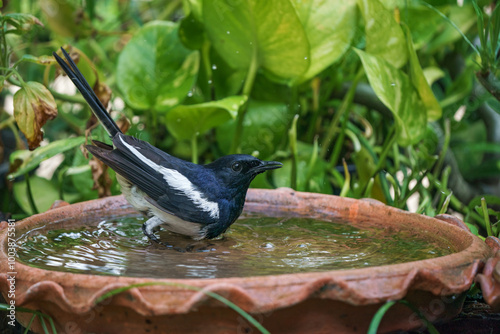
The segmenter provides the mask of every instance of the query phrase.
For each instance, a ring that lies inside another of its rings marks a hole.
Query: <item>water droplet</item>
[[[389,84],[392,86],[393,86],[397,85],[394,83]]]
[[[217,68],[217,67],[214,63],[212,66],[213,71],[214,70],[218,69]]]
[[[190,90],[187,94],[188,97],[192,97],[193,96],[193,92],[191,91]]]
[[[236,54],[239,54],[239,51],[237,49]]]
[[[227,34],[230,34],[230,31],[226,31]]]
[[[212,80],[208,80],[208,84],[212,84]]]
[[[305,60],[309,59],[307,58],[309,57],[304,57]]]

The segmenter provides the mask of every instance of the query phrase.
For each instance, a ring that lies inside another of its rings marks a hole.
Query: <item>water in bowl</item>
[[[282,218],[258,217],[239,219],[222,238],[216,240],[194,241],[189,238],[165,231],[157,232],[158,238],[174,247],[169,248],[150,242],[140,229],[144,219],[140,217],[123,217],[70,229],[49,229],[43,226],[26,231],[17,241],[19,260],[28,265],[43,269],[88,274],[159,278],[207,278],[238,277],[326,271],[367,267],[421,260],[451,254],[453,250],[448,242],[429,235],[417,236],[407,231],[389,231],[379,228],[354,226],[345,222],[300,218]]]

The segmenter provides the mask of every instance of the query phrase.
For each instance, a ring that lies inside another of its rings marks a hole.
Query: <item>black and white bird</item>
[[[115,171],[123,194],[131,205],[149,218],[142,226],[144,234],[152,240],[161,243],[154,233],[154,228],[161,225],[173,232],[189,236],[196,240],[215,238],[227,230],[241,214],[249,185],[256,175],[265,171],[282,167],[281,163],[273,161],[262,161],[250,155],[232,155],[224,156],[207,165],[198,165],[172,156],[146,142],[122,133],[66,51],[61,48],[67,63],[54,52],[53,55],[61,67],[81,93],[112,139],[113,146],[97,141],[93,141],[94,145],[86,145],[87,150]]]

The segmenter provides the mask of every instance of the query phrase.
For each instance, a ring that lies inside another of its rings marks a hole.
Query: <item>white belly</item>
[[[206,231],[201,224],[186,221],[174,215],[167,213],[151,203],[146,199],[147,195],[127,180],[118,174],[116,174],[117,180],[121,187],[122,192],[129,203],[137,210],[151,218],[152,217],[157,217],[158,219],[154,220],[154,226],[164,225],[167,230],[184,235],[186,235],[196,240],[204,239]],[[153,226],[149,227],[147,228],[153,228]]]

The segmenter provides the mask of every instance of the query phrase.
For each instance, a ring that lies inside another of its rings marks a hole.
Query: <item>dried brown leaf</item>
[[[27,82],[14,96],[14,116],[19,128],[23,133],[28,141],[29,149],[32,150],[38,147],[43,139],[42,126],[49,120],[54,119],[57,115],[57,105],[50,91],[43,85],[37,82]]]

